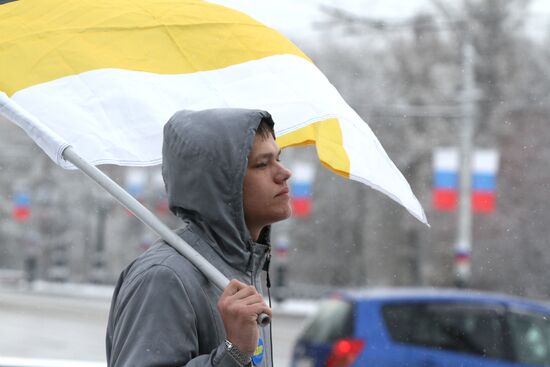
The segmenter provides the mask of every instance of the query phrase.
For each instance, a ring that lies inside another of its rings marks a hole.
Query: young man
[[[279,162],[280,151],[275,142],[271,116],[265,111],[237,109],[215,109],[202,111],[181,111],[174,115],[164,127],[163,174],[171,210],[184,221],[184,225],[177,233],[223,273],[231,282],[223,292],[210,283],[190,262],[168,245],[161,241],[139,257],[121,274],[114,293],[107,328],[107,358],[109,366],[218,366],[223,367],[272,366],[269,328],[259,328],[255,320],[261,312],[271,315],[271,309],[264,303],[261,274],[269,265],[270,251],[269,235],[271,223],[288,218],[291,214],[287,181],[292,173]]]

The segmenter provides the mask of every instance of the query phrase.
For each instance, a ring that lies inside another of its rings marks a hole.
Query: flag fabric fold
[[[281,147],[315,143],[321,163],[336,173],[364,183],[384,193],[401,204],[420,221],[427,223],[424,212],[406,180],[388,156],[369,127],[342,98],[338,92],[302,51],[278,32],[233,9],[197,0],[119,0],[115,1],[19,0],[0,5],[0,92],[0,114],[19,124],[56,163],[65,168],[74,168],[62,158],[62,150],[70,144],[84,159],[93,164],[114,164],[130,166],[147,166],[161,163],[162,127],[172,114],[178,110],[229,107],[265,109],[273,115]]]

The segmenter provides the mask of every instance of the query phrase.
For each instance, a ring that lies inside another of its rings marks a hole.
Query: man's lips
[[[282,195],[287,195],[289,194],[289,190],[288,188],[284,188],[284,189],[280,191],[276,196],[275,194],[275,197],[284,196]]]

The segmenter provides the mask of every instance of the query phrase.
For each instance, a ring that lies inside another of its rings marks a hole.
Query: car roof
[[[550,303],[547,301],[535,300],[527,298],[500,293],[470,289],[440,288],[435,287],[413,288],[399,288],[379,288],[357,289],[345,289],[332,292],[327,296],[332,297],[341,297],[359,302],[364,301],[442,301],[446,300],[451,301],[483,302],[505,304],[509,306],[526,306],[539,307],[550,311]]]

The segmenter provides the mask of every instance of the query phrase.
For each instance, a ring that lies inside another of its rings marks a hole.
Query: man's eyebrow
[[[276,154],[272,153],[273,152],[261,153],[252,158],[255,160],[258,159],[271,158],[274,156],[280,157],[282,151],[283,150],[279,149]]]

